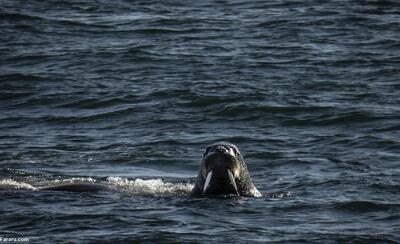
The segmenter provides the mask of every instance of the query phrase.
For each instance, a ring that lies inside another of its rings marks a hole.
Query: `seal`
[[[203,196],[220,196],[224,195],[245,196],[261,197],[262,196],[252,182],[247,166],[242,157],[240,152],[236,146],[230,143],[216,143],[207,147],[204,153],[198,174],[197,180],[190,196],[198,197]],[[40,188],[41,190],[56,191],[83,192],[93,192],[110,190],[105,186],[100,184],[88,183],[83,183],[79,184],[67,184]]]
[[[228,195],[243,196],[262,197],[261,193],[256,188],[252,182],[247,166],[242,157],[240,152],[236,146],[230,143],[216,143],[207,147],[204,153],[202,162],[198,174],[197,180],[191,194],[193,196],[211,196]]]

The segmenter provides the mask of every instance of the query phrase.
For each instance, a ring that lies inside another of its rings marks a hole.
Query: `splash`
[[[118,191],[122,191],[127,192],[131,194],[137,195],[164,196],[189,195],[191,191],[194,186],[193,184],[185,183],[176,183],[164,182],[160,179],[152,179],[146,180],[140,179],[130,180],[125,178],[117,177],[108,177],[107,180],[110,187]]]
[[[126,178],[118,177],[109,177],[104,181],[98,181],[95,179],[88,177],[78,177],[74,178],[61,179],[47,180],[38,180],[34,182],[22,182],[11,179],[6,179],[0,180],[0,189],[14,189],[39,190],[43,187],[55,186],[65,184],[93,183],[105,185],[109,189],[113,191],[128,193],[133,195],[150,196],[182,196],[189,195],[193,187],[193,184],[187,183],[179,183],[163,182],[162,179],[150,179],[146,180],[138,178],[139,179],[130,180]]]
[[[22,182],[18,182],[11,179],[3,179],[5,180],[0,180],[0,189],[20,189],[33,190],[37,190],[37,188],[27,183]]]
[[[270,198],[271,199],[280,199],[288,197],[291,197],[292,196],[292,192],[288,191],[284,191],[282,192],[275,192],[267,194],[266,193],[266,197]]]
[[[51,185],[54,185],[62,183],[62,184],[71,183],[95,183],[96,181],[96,180],[90,177],[73,177],[75,178],[61,179],[57,179],[50,181]]]

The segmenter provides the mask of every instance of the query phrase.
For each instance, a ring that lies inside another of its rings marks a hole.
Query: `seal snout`
[[[214,174],[212,170],[208,172],[204,185],[202,194],[204,195],[209,194],[211,195],[218,191],[218,193],[232,194],[239,195],[238,188],[235,179],[231,170],[227,168],[226,173],[227,177],[213,177],[213,173]]]
[[[237,149],[229,145],[219,144],[215,145],[213,145],[207,148],[206,150],[205,157],[206,157],[213,154],[219,153],[234,156],[232,157],[236,157],[236,155]]]
[[[204,183],[202,191],[202,195],[211,195],[217,193],[221,194],[222,193],[239,195],[236,179],[239,174],[239,170],[240,170],[238,162],[236,158],[236,154],[235,149],[227,145],[215,145],[207,148],[204,159],[204,166],[203,171]]]

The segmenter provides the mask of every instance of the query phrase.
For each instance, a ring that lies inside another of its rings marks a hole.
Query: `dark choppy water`
[[[400,241],[400,4],[396,1],[110,1],[34,1],[2,0],[0,4],[0,187],[0,237],[28,237],[35,242],[99,241],[224,242],[270,241],[283,242],[382,242],[387,243]],[[216,141],[229,141],[236,144],[244,153],[256,186],[265,195],[261,198],[219,199],[191,199],[188,195],[193,184],[205,145]],[[35,190],[40,186],[55,185],[61,182],[101,182],[115,188],[111,193],[49,193]]]

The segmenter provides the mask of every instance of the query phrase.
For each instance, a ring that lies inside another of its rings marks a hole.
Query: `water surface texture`
[[[0,237],[27,237],[36,243],[83,242],[223,242],[363,243],[374,242],[395,243],[400,241],[400,6],[397,1],[380,0],[328,1],[234,1],[109,1],[1,0],[0,8]],[[215,141],[228,141],[237,145],[244,155],[256,186],[264,196],[260,198],[190,198],[189,193],[194,184],[204,148]],[[68,182],[95,182],[108,185],[113,191],[94,193],[43,192],[38,188]]]

